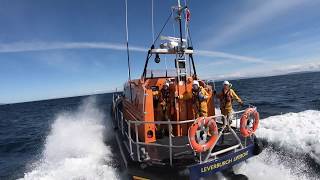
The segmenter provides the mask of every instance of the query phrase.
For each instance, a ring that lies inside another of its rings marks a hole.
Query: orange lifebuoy
[[[240,120],[240,131],[243,136],[246,137],[250,136],[257,130],[259,122],[259,114],[256,109],[257,108],[247,108],[243,114]],[[253,126],[252,127],[248,127],[248,120],[251,114],[254,118]]]
[[[207,151],[207,150],[211,148],[211,146],[215,143],[218,138],[218,128],[216,123],[214,119],[210,118],[201,117],[197,119],[196,120],[191,126],[188,131],[188,136],[190,144],[193,150],[198,153]],[[199,128],[201,128],[202,127],[209,128],[209,130],[206,134],[211,136],[209,140],[204,143],[197,142],[196,137],[197,132]]]

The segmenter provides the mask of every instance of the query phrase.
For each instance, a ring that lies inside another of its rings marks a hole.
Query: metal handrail
[[[141,125],[142,124],[156,124],[156,125],[161,124],[168,125],[166,124],[177,125],[184,124],[188,123],[195,122],[196,119],[187,120],[181,121],[144,121],[132,120],[128,120],[124,119],[130,123],[135,124]],[[209,116],[208,118],[214,119],[215,118],[221,117],[225,117],[225,116],[221,114],[222,115]],[[233,113],[235,114],[239,114],[244,112],[246,110],[240,110],[242,111],[237,111]]]
[[[122,133],[127,137],[127,138],[129,142],[129,148],[131,157],[132,159],[134,154],[132,148],[132,144],[136,144],[137,155],[138,161],[141,161],[141,159],[139,147],[140,145],[151,146],[156,146],[165,147],[169,148],[170,158],[170,164],[172,167],[172,148],[183,148],[191,146],[189,144],[183,145],[178,146],[173,144],[171,135],[172,131],[172,125],[175,125],[191,123],[195,122],[196,119],[180,121],[146,121],[128,120],[124,118],[123,113],[116,108],[116,113],[115,117],[119,119],[119,114],[120,112],[121,121],[125,121],[127,123],[128,127],[127,132]],[[168,125],[169,131],[169,144],[153,143],[149,143],[139,142],[138,131],[138,126],[143,124],[153,124],[157,125],[159,124]],[[209,155],[214,155],[215,157],[223,152],[227,152],[226,151],[226,150],[219,152],[209,153],[205,160],[206,162],[209,158]],[[243,147],[240,140],[237,136],[233,130],[232,129],[232,134],[235,136],[239,143],[238,146],[232,146],[237,148],[239,147]],[[131,136],[131,124],[134,125],[135,133],[135,141]],[[226,119],[224,115],[220,115],[210,116],[209,118],[213,119],[221,117],[222,118]],[[244,112],[246,110],[242,110],[234,112],[234,114],[239,114]],[[231,147],[227,150],[231,150],[236,149]],[[249,105],[249,107],[257,108],[255,106]],[[123,122],[121,122],[122,130],[123,132]],[[227,127],[225,126],[224,125],[223,130]],[[113,102],[116,101],[114,97]],[[200,161],[202,161],[202,158],[200,158]],[[221,132],[219,134],[221,137]],[[119,124],[120,126],[120,122],[118,122]]]
[[[149,144],[151,143],[137,142],[133,141],[133,139],[131,139],[131,143],[135,144],[144,145],[156,146],[165,147],[170,147],[170,145],[164,144],[155,143]],[[177,145],[171,145],[172,148],[184,148],[189,146],[191,145],[187,144],[185,145],[179,145],[181,146]]]

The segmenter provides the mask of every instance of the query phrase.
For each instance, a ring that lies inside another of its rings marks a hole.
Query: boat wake
[[[307,179],[319,179],[320,177],[317,173],[320,163],[319,159],[320,159],[320,111],[310,110],[299,112],[300,113],[290,113],[282,115],[274,116],[261,120],[260,127],[257,132],[257,136],[263,139],[268,143],[268,147],[260,155],[249,160],[238,167],[237,172],[247,175],[251,179],[270,179],[274,178],[279,179]]]
[[[120,178],[115,169],[111,164],[112,158],[110,146],[105,145],[106,135],[108,131],[103,124],[104,114],[95,107],[95,98],[87,98],[84,103],[80,106],[76,112],[67,112],[59,114],[52,125],[50,134],[47,137],[41,159],[33,164],[30,171],[26,173],[23,179],[28,180],[41,179],[45,180],[84,179],[118,179]],[[274,116],[261,120],[260,126],[257,135],[268,143],[267,148],[258,156],[254,157],[235,167],[236,173],[244,174],[251,179],[265,180],[274,178],[286,180],[297,179],[301,180],[320,179],[316,172],[320,165],[320,111],[309,110],[298,113],[290,113],[282,115]]]
[[[67,112],[59,114],[52,125],[50,134],[47,136],[46,141],[41,159],[32,165],[31,171],[26,173],[23,179],[30,180],[36,179],[51,180],[57,179],[61,180],[68,179],[118,179],[115,170],[110,163],[112,159],[110,147],[106,146],[104,142],[106,129],[103,124],[104,114],[95,107],[95,98],[87,98],[76,112]]]
[[[257,135],[265,139],[269,142],[275,143],[280,147],[294,153],[300,153],[309,155],[313,160],[320,164],[320,111],[310,110],[304,112],[296,113],[290,113],[283,115],[270,117],[262,121],[260,130]]]

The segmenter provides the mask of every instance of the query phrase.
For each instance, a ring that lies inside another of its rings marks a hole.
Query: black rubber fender
[[[253,135],[254,147],[253,153],[254,155],[258,155],[263,151],[264,147],[262,141],[261,143],[261,139],[260,141],[255,135]]]
[[[242,174],[235,174],[234,169],[233,171],[233,167],[226,169],[222,171],[221,172],[224,177],[226,177],[223,179],[230,180],[248,180],[248,177],[246,175]],[[221,179],[219,178],[218,178],[216,179]]]
[[[248,180],[248,177],[246,175],[240,174],[236,174],[232,176],[228,179],[233,180]]]

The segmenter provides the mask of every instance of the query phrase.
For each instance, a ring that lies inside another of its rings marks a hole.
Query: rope
[[[173,29],[174,37],[176,37],[175,25],[175,21],[174,16],[172,16],[173,24]],[[171,11],[172,15],[174,12],[174,8],[172,8]]]
[[[171,12],[165,23],[161,29],[161,30],[158,34],[156,38],[153,43],[154,46],[155,43],[159,38],[162,32],[169,21],[173,13]]]
[[[152,0],[151,3],[152,1],[151,5],[152,3],[152,9],[151,7],[152,11],[152,37],[153,43],[155,41],[154,36],[154,1]]]
[[[190,43],[190,47],[194,47],[193,46],[191,35],[190,27],[189,24],[187,30],[188,28],[188,34]]]

